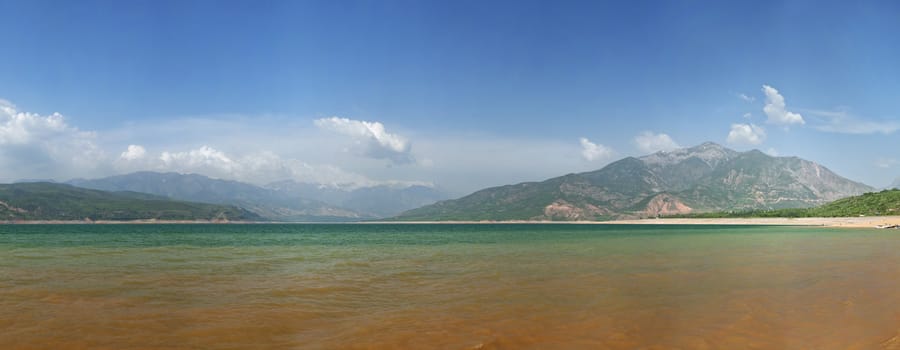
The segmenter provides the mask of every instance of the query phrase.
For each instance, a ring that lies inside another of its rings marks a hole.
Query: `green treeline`
[[[900,215],[900,189],[893,189],[867,193],[862,195],[845,198],[818,207],[808,208],[800,208],[757,210],[718,212],[701,213],[669,216],[676,218],[719,218],[780,217],[796,218],[803,217],[838,217],[869,216]]]

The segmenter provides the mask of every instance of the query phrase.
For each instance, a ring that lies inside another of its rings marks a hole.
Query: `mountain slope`
[[[900,177],[896,178],[893,183],[886,188],[887,189],[900,189]]]
[[[46,183],[20,183],[16,184],[0,184],[0,220],[133,220],[148,219],[171,220],[204,220],[257,221],[262,219],[257,215],[238,207],[176,201],[140,193],[122,192],[109,192],[80,188],[64,184]]]
[[[696,147],[657,153],[639,158],[630,157],[614,162],[599,170],[554,178],[541,182],[524,183],[485,189],[456,200],[440,202],[403,213],[396,219],[403,220],[599,220],[619,218],[646,217],[708,211],[798,207],[809,207],[826,203],[837,199],[870,191],[871,187],[842,178],[821,165],[794,157],[772,157],[757,151],[737,152],[713,143],[705,143]]]
[[[447,199],[447,195],[434,188],[420,185],[408,186],[397,186],[385,185],[348,189],[286,180],[269,184],[267,188],[283,193],[299,197],[309,198],[376,217],[390,217],[405,211]]]
[[[861,216],[900,215],[900,189],[866,193],[859,196],[855,196],[838,200],[816,208],[809,209],[809,216],[834,217]]]
[[[737,218],[760,217],[846,217],[869,216],[885,216],[900,215],[900,189],[894,189],[877,192],[869,192],[861,195],[844,198],[819,206],[811,208],[797,208],[770,210],[760,210],[717,212],[702,213],[681,215],[676,215],[672,217],[699,218]]]
[[[207,203],[234,205],[244,208],[270,220],[283,221],[352,221],[371,217],[318,201],[287,194],[253,185],[236,181],[213,179],[202,175],[190,174],[146,172],[137,172],[129,174],[90,180],[79,179],[68,181],[69,184],[86,188],[110,191],[130,191],[151,194],[175,199]]]

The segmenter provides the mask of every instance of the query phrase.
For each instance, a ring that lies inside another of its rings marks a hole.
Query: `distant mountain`
[[[373,217],[322,202],[237,181],[214,179],[201,175],[194,174],[160,173],[146,171],[91,180],[77,179],[66,182],[73,185],[86,188],[109,191],[130,191],[151,194],[181,200],[239,206],[270,220],[281,221],[352,221],[366,219]]]
[[[176,220],[245,221],[258,221],[262,219],[257,215],[239,207],[177,201],[151,195],[129,192],[109,192],[80,188],[64,184],[31,182],[15,184],[0,184],[0,220],[116,220],[138,220],[143,219]]]
[[[398,216],[398,220],[604,220],[622,218],[650,217],[698,212],[776,208],[809,207],[823,204],[841,198],[872,191],[872,187],[840,177],[821,165],[795,157],[773,157],[758,151],[738,152],[713,143],[705,143],[695,147],[653,154],[639,158],[629,157],[612,163],[597,171],[567,175],[540,182],[530,182],[485,189],[459,199],[446,201],[408,211]]]
[[[900,189],[900,177],[896,178],[893,183],[886,188],[887,189]]]
[[[20,179],[13,181],[14,184],[21,183],[32,183],[37,182],[52,183],[56,183],[58,182],[52,179],[33,179],[27,178],[25,179]]]
[[[390,217],[411,209],[434,203],[449,198],[446,194],[434,188],[420,185],[406,186],[398,186],[384,185],[351,189],[346,189],[307,183],[302,183],[289,180],[272,183],[265,187],[287,194],[313,199],[376,217]]]

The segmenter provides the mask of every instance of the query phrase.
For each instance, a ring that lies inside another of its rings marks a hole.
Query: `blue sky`
[[[282,178],[316,182],[375,183],[434,183],[457,195],[483,187],[596,169],[620,157],[712,141],[740,150],[755,148],[778,155],[794,155],[822,163],[843,176],[881,187],[900,175],[900,27],[900,6],[892,2],[754,2],[402,1],[243,1],[0,1],[2,43],[0,47],[0,93],[8,112],[0,121],[0,179],[93,177],[137,170],[184,171],[261,183]]]

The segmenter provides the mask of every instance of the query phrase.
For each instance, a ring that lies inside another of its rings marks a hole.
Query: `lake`
[[[227,224],[153,225],[0,225],[0,348],[7,349],[268,349],[633,349],[637,348],[732,349],[900,349],[900,232],[889,230],[767,226],[694,226],[528,224]]]

